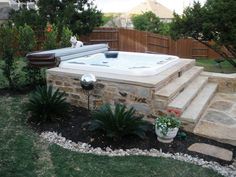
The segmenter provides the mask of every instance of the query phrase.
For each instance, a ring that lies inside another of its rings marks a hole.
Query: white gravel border
[[[141,155],[148,156],[157,157],[161,157],[170,158],[202,166],[202,167],[211,169],[226,177],[236,177],[236,166],[232,165],[227,166],[223,166],[216,162],[212,162],[212,161],[209,162],[199,158],[193,157],[189,155],[180,153],[170,154],[172,153],[164,153],[156,149],[145,150],[141,150],[136,148],[124,150],[120,149],[114,150],[108,147],[104,150],[98,147],[99,148],[94,148],[90,145],[86,143],[79,142],[77,143],[73,142],[70,140],[68,140],[55,132],[44,132],[39,136],[50,143],[54,143],[66,149],[77,152],[85,153],[89,153],[98,155],[117,156]]]

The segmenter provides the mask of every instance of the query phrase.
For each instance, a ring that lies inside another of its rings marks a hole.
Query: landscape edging
[[[42,132],[39,136],[50,143],[54,143],[63,148],[66,149],[77,152],[94,154],[97,155],[118,156],[122,156],[139,155],[144,156],[159,157],[170,158],[190,163],[201,166],[205,168],[211,169],[226,177],[235,177],[236,175],[236,166],[231,165],[225,166],[223,166],[216,162],[208,161],[194,157],[191,157],[191,156],[187,154],[177,153],[173,154],[169,153],[164,153],[156,149],[144,150],[138,149],[136,148],[124,150],[120,149],[116,150],[112,150],[111,148],[107,147],[106,150],[102,150],[102,149],[98,147],[96,148],[91,147],[89,144],[81,142],[76,143],[66,139],[66,138],[55,132]]]

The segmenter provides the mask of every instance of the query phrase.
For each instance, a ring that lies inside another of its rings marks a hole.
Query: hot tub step
[[[187,71],[183,73],[183,75],[174,80],[167,85],[162,88],[155,93],[156,99],[169,100],[173,99],[176,95],[180,92],[195,78],[202,72],[203,68],[204,67],[195,67],[197,66],[193,67]]]
[[[190,69],[195,66],[195,60],[191,59],[180,59],[178,64],[177,64],[166,70],[160,73],[156,79],[155,77],[156,84],[157,82],[155,90],[157,91],[159,90],[170,83],[172,81],[179,77],[179,76]]]
[[[176,109],[182,112],[184,111],[191,102],[196,96],[203,87],[204,87],[208,80],[208,77],[199,76],[190,83],[189,86],[186,87],[184,91],[179,94],[168,106],[169,109]]]
[[[204,111],[207,107],[207,106],[211,99],[214,95],[217,89],[217,84],[215,83],[208,83],[200,92],[196,97],[191,103],[187,109],[185,110],[181,116],[181,120],[185,121],[186,122],[193,123],[195,124],[198,120]]]

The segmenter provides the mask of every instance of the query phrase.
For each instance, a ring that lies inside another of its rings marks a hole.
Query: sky
[[[131,9],[137,5],[146,0],[96,0],[94,1],[98,8],[99,9],[103,11],[101,12],[125,12]],[[184,8],[185,7],[192,4],[194,0],[156,0],[158,2],[162,4],[171,10],[181,14]],[[203,4],[207,1],[205,0],[195,0],[200,2]]]

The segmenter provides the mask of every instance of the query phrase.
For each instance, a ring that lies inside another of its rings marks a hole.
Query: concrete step
[[[179,77],[179,75],[180,75],[195,66],[195,60],[191,59],[180,59],[178,63],[170,68],[160,73],[159,73],[157,78],[155,78],[155,82],[157,83],[155,87],[155,89],[156,91],[165,86],[175,79]]]
[[[155,95],[155,99],[170,100],[178,94],[182,90],[195,78],[202,72],[203,68],[204,67],[197,67],[195,66],[190,69],[182,74],[183,75],[179,77],[174,80],[162,88],[160,90],[156,91]]]
[[[189,123],[193,123],[195,124],[198,120],[207,107],[208,105],[208,104],[214,95],[217,89],[217,84],[215,83],[209,83],[205,85],[205,86],[199,93],[196,97],[191,103],[187,109],[185,110],[181,116],[181,120],[182,120]]]
[[[196,96],[203,87],[204,87],[208,80],[208,77],[199,76],[190,83],[184,90],[184,91],[179,94],[173,101],[169,103],[168,108],[172,109],[176,109],[180,111],[181,112],[183,112],[191,102]]]

